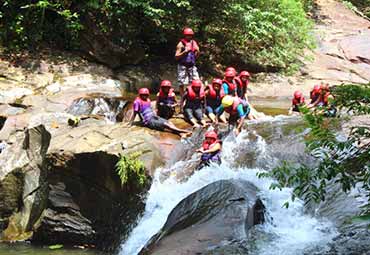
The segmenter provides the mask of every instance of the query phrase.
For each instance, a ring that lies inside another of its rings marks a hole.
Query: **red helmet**
[[[192,35],[190,36],[194,35],[194,33],[192,29],[190,28],[185,28],[183,31],[183,35]]]
[[[212,81],[212,84],[217,84],[222,85],[223,81],[222,83],[222,80],[218,78],[214,78]]]
[[[247,71],[242,71],[239,75],[240,77],[245,76],[246,77],[250,77],[250,73]]]
[[[162,87],[171,87],[172,85],[170,81],[168,80],[163,80],[160,85]]]
[[[313,89],[314,94],[315,93],[319,93],[321,88],[320,85],[315,85]]]
[[[139,95],[149,95],[149,90],[146,88],[140,88],[139,91]]]
[[[235,75],[236,75],[234,71],[230,70],[225,72],[225,76],[226,78],[230,77],[231,78],[235,77]]]
[[[294,98],[298,99],[302,97],[303,95],[301,91],[295,91],[294,94]]]
[[[233,67],[227,67],[225,71],[225,72],[232,71],[236,74],[236,69]]]
[[[201,80],[192,80],[191,86],[194,87],[201,87],[202,85],[202,84]]]
[[[218,136],[216,132],[214,131],[209,131],[205,133],[205,138],[211,138],[215,140],[219,139],[218,138]]]

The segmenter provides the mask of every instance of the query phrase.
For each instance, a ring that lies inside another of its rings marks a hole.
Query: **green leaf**
[[[50,245],[48,248],[52,250],[60,249],[64,247],[62,244],[56,244],[54,245]]]

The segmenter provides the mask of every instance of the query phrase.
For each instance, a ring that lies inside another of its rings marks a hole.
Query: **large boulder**
[[[264,222],[264,206],[259,198],[257,198],[257,190],[255,186],[247,181],[237,180],[221,180],[208,185],[185,198],[174,208],[168,217],[166,222],[162,229],[154,236],[151,239],[142,250],[139,254],[206,254],[213,249],[220,251],[222,246],[226,246],[231,243],[236,244],[223,249],[236,251],[244,249],[240,244],[247,239],[248,230],[257,224]]]
[[[25,132],[15,132],[6,140],[8,144],[4,151],[0,153],[0,189],[2,201],[0,205],[0,238],[5,241],[28,240],[39,243],[88,244],[97,245],[103,248],[112,248],[117,247],[140,213],[144,208],[143,196],[150,184],[150,173],[163,162],[157,147],[153,145],[154,137],[149,133],[138,127],[130,127],[124,124],[106,125],[105,121],[82,122],[79,127],[72,128],[60,122],[58,128],[53,128],[47,123],[47,129],[42,125],[38,125],[44,118],[39,117],[32,120],[30,124],[36,125]],[[148,181],[144,187],[132,182],[122,185],[119,177],[116,172],[115,167],[121,155],[129,154],[138,151],[142,152],[140,158],[144,163],[147,170]]]

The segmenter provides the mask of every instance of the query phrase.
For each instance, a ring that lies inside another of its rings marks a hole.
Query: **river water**
[[[253,254],[259,254],[263,255],[272,254],[277,255],[302,254],[308,249],[314,247],[320,250],[326,249],[326,244],[338,233],[332,223],[324,219],[319,219],[305,213],[305,208],[303,202],[299,200],[291,202],[288,209],[282,207],[283,203],[290,200],[291,189],[275,190],[269,190],[272,179],[259,179],[255,175],[262,171],[268,171],[283,159],[287,158],[299,161],[305,158],[301,138],[303,129],[285,128],[295,126],[297,119],[281,116],[267,118],[265,121],[260,121],[256,127],[251,126],[236,138],[232,135],[227,136],[224,141],[222,154],[223,162],[220,166],[211,166],[196,172],[186,180],[179,182],[179,176],[183,176],[183,170],[187,165],[185,161],[195,161],[199,155],[194,154],[185,160],[179,161],[172,166],[158,170],[153,183],[147,197],[145,213],[138,221],[138,225],[133,229],[129,237],[122,245],[119,255],[137,254],[149,239],[160,230],[172,209],[183,199],[192,193],[213,182],[226,179],[240,179],[250,181],[260,189],[259,195],[262,199],[267,210],[267,222],[260,227],[260,232],[264,238],[260,240],[255,240],[253,244],[254,250]]]

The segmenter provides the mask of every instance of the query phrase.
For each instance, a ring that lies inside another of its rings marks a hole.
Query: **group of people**
[[[179,113],[183,113],[185,120],[195,127],[206,127],[209,122],[217,125],[219,122],[226,123],[234,127],[235,135],[239,134],[246,118],[251,119],[255,118],[251,112],[251,107],[248,101],[248,88],[250,76],[249,72],[244,70],[239,73],[233,67],[229,67],[225,70],[223,78],[214,78],[210,84],[205,84],[200,80],[196,64],[196,60],[200,53],[199,46],[197,42],[193,39],[194,33],[190,27],[183,30],[183,39],[180,40],[176,48],[175,58],[178,64],[177,69],[177,77],[178,89],[180,96],[180,101],[176,99],[175,89],[170,80],[163,80],[160,84],[159,92],[157,94],[155,111],[152,107],[149,97],[149,90],[146,88],[141,88],[133,105],[134,114],[132,115],[131,122],[139,115],[142,123],[149,128],[162,131],[167,129],[183,137],[191,135],[191,131],[186,130],[176,127],[169,119],[173,117],[176,112],[176,106],[179,110]],[[205,140],[201,148],[196,151],[202,153],[202,164],[209,164],[210,161],[220,163],[220,155],[222,144],[215,131],[210,131],[205,134]],[[321,84],[314,87],[310,95],[311,102],[306,107],[311,108],[322,106],[328,106],[331,96],[328,84]],[[299,91],[295,91],[289,114],[299,113],[302,106],[306,104],[303,94]],[[228,119],[225,118],[224,112],[228,112]],[[335,114],[335,108],[332,107],[333,111],[328,114]],[[205,116],[210,120],[206,121]]]
[[[331,102],[334,96],[331,94],[329,84],[322,83],[319,85],[315,85],[310,92],[310,103],[306,102],[302,92],[300,91],[295,91],[293,95],[292,104],[289,110],[290,115],[296,114],[300,114],[302,107],[306,107],[309,109],[318,109],[323,112],[325,116],[331,117],[335,116],[337,111],[335,107]]]

